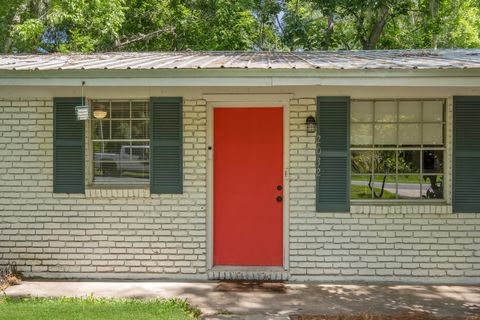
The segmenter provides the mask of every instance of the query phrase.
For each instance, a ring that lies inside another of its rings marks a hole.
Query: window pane
[[[102,140],[106,139],[106,140],[110,139],[110,121],[108,120],[102,120],[104,121],[98,120],[93,120],[92,123],[92,139],[97,140]]]
[[[375,121],[378,122],[393,122],[397,121],[397,113],[396,102],[394,101],[378,101],[376,102],[375,103]]]
[[[443,176],[441,175],[431,175],[427,176],[424,176],[423,178],[422,197],[426,199],[443,199]]]
[[[123,102],[112,102],[111,105],[112,118],[130,118],[130,102],[125,102],[121,101]]]
[[[372,162],[373,152],[371,151],[352,151],[351,157],[351,161],[352,173],[366,173],[368,174],[372,172]]]
[[[112,126],[112,139],[130,139],[130,121],[128,120],[112,120],[111,124]]]
[[[383,199],[381,200],[390,199],[396,199],[396,177],[387,175],[376,174],[374,177],[374,181],[372,186],[373,188],[373,195],[374,199]]]
[[[371,101],[352,101],[351,106],[351,118],[352,122],[373,122],[373,102]]]
[[[120,153],[121,146],[125,143],[119,142],[95,142],[97,141],[93,142],[93,147],[95,159],[97,160],[97,153],[107,153],[110,155],[107,155],[108,159],[112,159],[112,154],[116,154]]]
[[[132,117],[135,118],[148,118],[149,116],[148,111],[149,111],[147,102],[132,102]]]
[[[426,145],[443,145],[443,124],[423,124],[423,144]]]
[[[428,122],[442,122],[443,120],[443,101],[424,101],[423,104],[423,121]]]
[[[421,124],[399,124],[399,145],[408,146],[416,146],[414,145],[420,146],[421,144]]]
[[[402,122],[421,122],[421,114],[422,110],[420,101],[400,101],[399,104],[399,121]]]
[[[399,151],[398,160],[398,172],[401,173],[420,173],[420,166],[421,168],[420,159],[420,151],[405,151],[401,150],[403,151]]]
[[[389,146],[397,145],[397,125],[395,124],[375,124],[375,145],[382,146]]]
[[[149,152],[150,146],[149,148],[148,142],[133,142],[131,148],[131,159],[137,161],[149,161]]]
[[[144,144],[134,144],[119,142],[93,142],[94,156],[94,178],[96,182],[108,182],[115,183],[119,182],[128,183],[142,182],[149,177],[149,146]]]
[[[395,174],[396,172],[396,153],[395,151],[391,151],[387,150],[389,151],[375,151],[374,156],[374,173],[380,173]]]
[[[119,166],[120,176],[124,178],[127,177],[131,179],[147,179],[149,175],[149,146],[144,143],[132,143],[132,145],[127,145],[122,147],[121,158],[122,160]]]
[[[369,182],[371,185],[371,175],[352,175],[351,182],[351,199],[365,199],[370,200],[372,199],[372,195],[371,190],[369,186]]]
[[[443,173],[443,156],[444,152],[441,150],[429,150],[427,151],[423,151],[423,173]]]
[[[352,124],[351,127],[351,144],[354,145],[361,146],[361,145],[365,146],[367,145],[371,146],[373,144],[373,140],[372,125],[370,124]]]
[[[149,135],[149,130],[148,121],[146,120],[132,120],[131,124],[132,126],[132,139],[148,139]]]
[[[421,199],[421,177],[416,175],[398,175],[397,194],[397,199],[408,199],[412,200],[417,199]]]

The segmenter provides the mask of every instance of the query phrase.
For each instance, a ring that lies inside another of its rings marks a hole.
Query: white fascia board
[[[402,69],[382,70],[364,70],[288,69],[284,70],[232,69],[217,69],[213,70],[201,69],[163,69],[161,70],[61,70],[39,71],[0,71],[0,85],[5,86],[78,86],[84,81],[87,86],[157,86],[172,87],[199,86],[203,87],[256,86],[262,87],[285,86],[412,86],[440,87],[444,86],[455,87],[480,87],[480,69],[442,69],[426,70],[420,69],[406,70]]]

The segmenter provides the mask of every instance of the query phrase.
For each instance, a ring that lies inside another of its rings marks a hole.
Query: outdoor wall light
[[[306,119],[307,133],[315,133],[316,129],[316,121],[314,117],[310,115]]]
[[[100,104],[99,109],[93,111],[93,116],[97,119],[104,119],[107,115],[107,111],[106,111],[104,106]]]

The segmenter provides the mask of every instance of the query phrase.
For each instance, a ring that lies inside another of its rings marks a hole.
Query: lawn
[[[351,199],[372,199],[372,195],[370,190],[368,186],[366,185],[351,185]],[[383,194],[381,199],[395,199],[395,194],[390,192],[386,190],[384,190]],[[378,195],[380,194],[381,190],[380,188],[374,188],[375,193]]]
[[[401,183],[406,183],[419,184],[420,180],[420,176],[419,174],[417,175],[399,175],[398,178],[398,182]],[[364,181],[368,181],[370,180],[370,176],[366,175],[358,175],[354,174],[354,180]],[[392,175],[393,176],[387,176],[385,183],[393,183],[397,182],[396,177]],[[382,183],[384,175],[377,175],[376,178],[375,183]]]
[[[137,319],[148,320],[153,319],[157,320],[162,319],[177,320],[198,319],[200,314],[199,310],[189,305],[186,301],[177,299],[159,300],[161,299],[150,300],[128,299],[107,299],[87,297],[88,298],[57,298],[53,299],[39,298],[14,299],[6,297],[0,297],[0,320],[82,320],[86,319],[105,320],[132,320]]]

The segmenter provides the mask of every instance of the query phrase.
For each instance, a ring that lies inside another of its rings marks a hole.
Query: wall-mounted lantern
[[[315,133],[316,129],[316,121],[314,117],[310,115],[306,119],[307,133]]]

